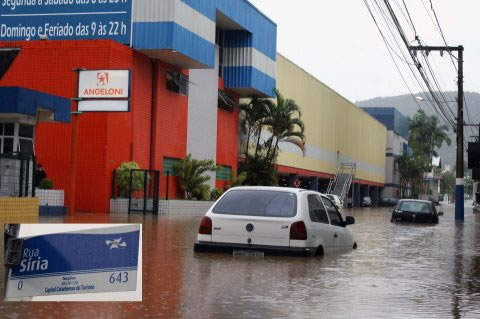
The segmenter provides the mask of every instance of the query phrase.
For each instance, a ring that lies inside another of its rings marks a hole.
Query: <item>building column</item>
[[[353,203],[353,207],[359,207],[360,205],[360,200],[361,196],[360,191],[360,185],[357,183],[355,183],[354,186],[354,194]]]
[[[288,183],[288,187],[295,187],[294,184],[295,180],[299,177],[298,176],[297,174],[289,174]]]

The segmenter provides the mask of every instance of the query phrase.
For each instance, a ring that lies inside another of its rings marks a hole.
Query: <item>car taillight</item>
[[[307,240],[307,232],[305,224],[303,221],[299,221],[293,223],[290,228],[290,240]]]
[[[199,234],[207,235],[211,235],[212,233],[212,221],[209,217],[205,216],[202,220],[200,224],[199,230]]]

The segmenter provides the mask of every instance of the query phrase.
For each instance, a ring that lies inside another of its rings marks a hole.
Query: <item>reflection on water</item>
[[[0,313],[9,318],[61,318],[65,317],[78,318],[449,318],[480,318],[480,215],[473,215],[470,209],[466,209],[465,223],[455,223],[452,206],[440,208],[445,214],[438,225],[422,225],[390,223],[390,213],[387,208],[369,209],[358,209],[348,212],[356,217],[356,224],[351,226],[359,244],[358,250],[319,258],[275,257],[235,257],[219,254],[194,254],[192,248],[201,215],[169,216],[136,216],[80,215],[66,218],[64,222],[119,222],[143,223],[143,303],[0,303]],[[63,219],[51,218],[40,222],[63,222]]]

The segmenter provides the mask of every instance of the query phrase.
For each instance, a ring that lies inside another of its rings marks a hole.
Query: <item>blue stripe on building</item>
[[[153,50],[158,48],[175,50],[191,58],[212,68],[214,67],[215,53],[215,48],[214,44],[200,37],[194,33],[173,22],[138,22],[134,24],[134,40],[133,47],[138,50]]]
[[[277,25],[269,19],[246,0],[239,0],[235,1],[229,0],[181,0],[186,4],[195,10],[213,21],[216,21],[216,10],[217,10],[247,30],[251,38],[247,43],[249,44],[240,47],[253,47],[267,56],[276,62],[276,51],[277,47],[276,43],[277,31]],[[224,45],[227,47],[232,47],[234,46]]]
[[[276,80],[272,78],[266,74],[255,68],[250,66],[245,66],[241,67],[224,67],[224,80],[226,88],[247,88],[251,87],[256,89],[261,92],[269,96],[273,96],[273,90],[276,86]]]
[[[190,7],[197,11],[211,20],[214,21],[216,20],[216,0],[180,0]]]

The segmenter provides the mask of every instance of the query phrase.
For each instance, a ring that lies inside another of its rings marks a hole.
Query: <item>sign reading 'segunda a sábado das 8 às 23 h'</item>
[[[89,39],[111,39],[126,44],[130,44],[132,0],[0,0],[0,41],[14,41],[48,39],[56,40]]]
[[[6,292],[6,300],[25,297],[106,292],[136,291],[137,286],[137,279],[140,231],[140,224],[117,226],[80,231],[50,234],[24,238],[20,264],[12,268],[9,273]]]

